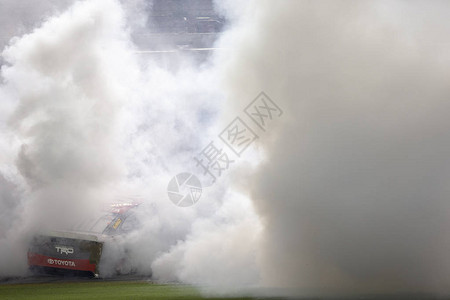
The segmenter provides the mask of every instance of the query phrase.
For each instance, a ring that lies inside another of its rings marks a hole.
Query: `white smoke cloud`
[[[0,48],[3,49],[12,37],[24,34],[29,32],[37,26],[44,22],[48,18],[61,11],[67,8],[70,4],[74,2],[73,0],[45,0],[33,1],[32,6],[29,1],[23,0],[11,1],[5,0],[0,2]]]
[[[220,74],[214,62],[206,62],[198,67],[188,55],[176,58],[179,66],[167,68],[159,58],[139,53],[132,41],[142,28],[145,11],[136,10],[144,4],[139,1],[122,5],[115,0],[97,2],[79,1],[63,13],[50,18],[30,33],[14,38],[3,52],[3,57],[7,64],[2,69],[3,84],[0,91],[7,96],[9,109],[2,120],[3,137],[10,136],[14,142],[10,157],[4,164],[24,187],[20,200],[21,211],[14,225],[2,235],[1,260],[6,267],[1,269],[2,275],[24,274],[28,237],[38,229],[64,227],[70,218],[78,218],[107,199],[121,200],[122,195],[136,194],[144,201],[138,214],[143,225],[142,230],[124,238],[123,243],[105,249],[105,256],[118,255],[124,244],[130,246],[131,257],[140,274],[149,274],[152,270],[154,277],[162,281],[173,280],[197,284],[232,285],[257,282],[258,275],[255,256],[257,243],[250,242],[244,247],[239,245],[241,240],[251,241],[259,239],[260,225],[248,199],[235,192],[227,192],[228,181],[224,179],[209,190],[205,189],[200,203],[191,208],[179,209],[167,199],[167,185],[172,176],[192,168],[193,156],[220,132],[217,121],[223,106],[224,97],[219,85]],[[106,265],[103,270],[106,277],[115,271]],[[8,201],[2,200],[2,205],[9,205]]]
[[[143,229],[123,239],[139,272],[163,282],[178,281],[230,291],[238,286],[293,287],[296,295],[338,293],[448,292],[448,216],[447,161],[448,145],[447,123],[448,34],[446,2],[404,1],[235,1],[217,2],[220,11],[230,19],[229,29],[216,44],[223,49],[199,66],[191,56],[178,55],[176,65],[167,65],[164,57],[138,53],[137,42],[147,22],[144,12],[152,6],[144,1],[104,1],[79,1],[61,14],[36,11],[25,34],[13,38],[3,52],[0,112],[0,189],[2,214],[0,236],[1,275],[24,274],[27,241],[33,226],[50,227],[69,217],[82,215],[86,208],[123,195],[138,194],[143,200],[139,214]],[[204,188],[201,200],[195,206],[183,209],[175,207],[167,198],[166,187],[172,176],[191,169],[193,156],[209,143],[263,89],[285,112],[259,140],[214,186]]]
[[[7,64],[2,67],[2,75],[5,83],[2,88],[16,107],[8,121],[16,139],[15,149],[17,154],[15,161],[18,171],[26,183],[27,189],[22,196],[23,207],[21,226],[16,226],[11,234],[15,236],[21,231],[42,230],[58,226],[77,218],[89,209],[101,203],[96,199],[108,197],[108,189],[122,176],[123,170],[115,149],[120,142],[117,138],[121,104],[127,95],[125,82],[129,79],[132,73],[124,80],[120,72],[129,70],[128,66],[132,66],[130,47],[125,29],[125,22],[120,5],[113,1],[100,1],[95,3],[82,2],[76,4],[63,14],[49,20],[32,32],[12,41],[2,54]],[[3,254],[2,259],[22,253],[22,262],[16,272],[23,270],[26,247],[17,251]],[[2,272],[10,272],[9,268],[2,268]]]
[[[267,157],[251,181],[252,200],[265,225],[261,256],[262,285],[295,288],[297,294],[306,295],[313,293],[321,295],[411,292],[447,293],[450,268],[448,256],[449,193],[445,183],[448,179],[449,122],[446,114],[448,107],[448,7],[447,2],[401,1],[254,1],[244,29],[239,28],[233,39],[240,41],[228,67],[228,90],[236,108],[243,108],[242,99],[252,99],[262,89],[283,108],[285,113],[262,140]]]

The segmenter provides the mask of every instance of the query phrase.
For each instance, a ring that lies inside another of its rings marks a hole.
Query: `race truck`
[[[74,273],[98,277],[102,263],[105,263],[105,268],[110,276],[112,272],[119,274],[131,273],[133,269],[130,263],[127,249],[122,245],[118,245],[125,235],[139,227],[139,222],[135,214],[135,208],[140,204],[132,203],[122,203],[112,205],[95,216],[90,216],[75,226],[74,230],[66,231],[57,231],[36,235],[33,239],[27,253],[30,270],[35,273],[57,273],[61,274]],[[113,255],[105,253],[105,248],[110,249],[117,249]]]

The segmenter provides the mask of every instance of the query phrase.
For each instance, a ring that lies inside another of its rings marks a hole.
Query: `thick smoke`
[[[202,201],[192,208],[179,209],[168,200],[166,189],[171,177],[190,168],[195,154],[221,131],[216,121],[223,106],[223,93],[219,87],[219,73],[215,63],[207,61],[199,66],[187,55],[178,57],[179,67],[169,70],[159,57],[143,54],[131,41],[140,39],[145,11],[150,6],[138,1],[129,2],[125,5],[112,1],[78,1],[63,13],[49,18],[29,33],[11,40],[2,55],[6,63],[2,69],[3,84],[0,90],[5,99],[2,117],[2,146],[9,151],[2,164],[5,182],[2,186],[2,206],[7,206],[8,228],[1,232],[1,275],[25,274],[27,242],[33,233],[50,229],[62,229],[106,201],[131,199],[143,202],[138,212],[142,226],[141,230],[124,238],[118,245],[105,247],[105,259],[119,254],[126,244],[133,264],[141,275],[153,272],[153,278],[162,281],[181,281],[200,284],[226,285],[256,283],[258,276],[255,260],[257,242],[240,247],[241,240],[254,241],[260,229],[258,220],[248,199],[227,189],[227,180],[217,183],[214,188],[203,192]],[[104,277],[112,275],[115,269],[105,263],[102,267]]]
[[[245,22],[247,30],[238,29],[236,51],[228,67],[228,85],[231,99],[237,99],[234,106],[241,109],[262,89],[284,109],[285,114],[268,132],[263,141],[267,157],[252,180],[251,196],[264,225],[264,241],[261,247],[261,272],[263,285],[294,288],[301,294],[428,292],[448,293],[450,273],[449,245],[449,158],[450,142],[448,113],[449,109],[449,3],[440,1],[254,1],[251,14]]]
[[[19,15],[18,29],[8,19],[0,43],[8,43],[2,54],[2,74],[0,110],[0,275],[25,274],[27,241],[35,231],[65,226],[67,219],[80,217],[105,201],[126,199],[131,195],[143,202],[138,213],[143,228],[127,237],[110,254],[126,245],[139,274],[151,274],[160,282],[175,281],[231,289],[241,286],[294,288],[295,294],[429,292],[448,293],[450,237],[447,232],[449,221],[447,154],[450,142],[447,132],[449,48],[448,4],[444,2],[404,1],[217,1],[218,8],[229,20],[228,28],[216,46],[222,49],[202,64],[188,55],[174,54],[176,68],[132,43],[146,39],[146,11],[151,9],[151,2],[105,0],[46,5],[30,12],[30,16]],[[215,185],[204,189],[201,200],[193,207],[180,209],[167,200],[166,187],[172,176],[190,169],[193,157],[222,131],[262,89],[285,111],[265,132],[258,131],[259,139]],[[114,271],[104,269],[106,277]]]
[[[6,101],[12,102],[15,109],[8,117],[8,125],[15,139],[13,145],[17,154],[14,160],[15,168],[11,172],[20,175],[26,188],[21,196],[21,223],[15,225],[8,234],[17,239],[21,230],[30,233],[57,227],[62,229],[76,220],[86,212],[99,206],[109,195],[109,190],[124,173],[122,163],[117,159],[118,131],[121,102],[127,97],[124,81],[119,74],[130,65],[130,53],[121,6],[114,2],[86,3],[76,4],[63,14],[47,21],[32,32],[12,41],[2,54],[6,62],[2,69]],[[17,258],[22,253],[20,261],[25,262],[24,245],[9,254]],[[23,262],[15,271],[20,272],[24,266]],[[14,243],[5,242],[5,247],[12,247]],[[9,268],[2,268],[3,273],[10,272]],[[5,252],[2,259],[9,257]],[[14,213],[9,210],[6,214]]]
[[[20,194],[25,189],[21,187],[21,182],[17,175],[17,171],[14,166],[14,162],[17,150],[16,146],[17,142],[16,136],[8,130],[7,121],[15,107],[17,101],[10,97],[8,89],[2,88],[0,91],[0,154],[0,171],[2,179],[2,184],[0,184],[1,195],[0,212],[2,221],[1,222],[0,236],[4,236],[9,228],[17,225],[16,222],[20,206],[21,199]],[[40,1],[35,1],[31,7],[27,1],[2,1],[0,4],[0,49],[4,49],[10,39],[15,36],[31,32],[35,27],[57,12],[66,8],[71,1],[55,1],[44,0]],[[5,63],[4,57],[0,55],[0,66]],[[1,77],[0,82],[4,82],[5,78]]]
[[[11,37],[27,33],[47,19],[59,11],[66,9],[70,3],[75,2],[72,0],[35,0],[32,4],[28,1],[24,0],[10,1],[6,0],[0,2],[0,48],[3,49],[7,44]]]

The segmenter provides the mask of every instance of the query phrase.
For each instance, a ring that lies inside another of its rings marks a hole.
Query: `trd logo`
[[[55,246],[57,252],[62,254],[65,253],[66,255],[71,254],[75,253],[74,252],[74,249],[72,247],[64,246]]]

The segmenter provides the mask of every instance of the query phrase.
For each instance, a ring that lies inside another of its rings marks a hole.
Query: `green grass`
[[[195,299],[224,299],[222,298],[206,298],[202,297],[199,291],[193,287],[181,285],[167,285],[155,284],[147,282],[116,282],[82,282],[60,283],[19,284],[10,284],[0,285],[0,299],[70,299],[166,299],[184,299],[188,300]],[[253,299],[251,298],[232,298],[235,299]]]

